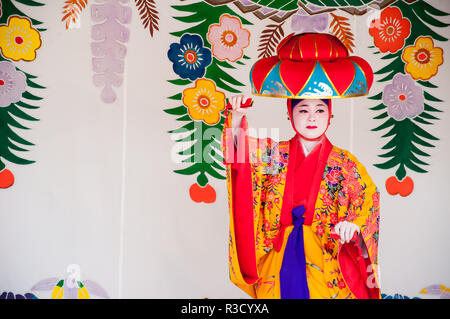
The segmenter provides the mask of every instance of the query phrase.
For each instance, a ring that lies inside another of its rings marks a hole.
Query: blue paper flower
[[[181,38],[179,43],[172,43],[168,52],[168,59],[173,62],[173,71],[183,79],[189,79],[193,81],[204,76],[206,71],[206,67],[210,65],[212,61],[212,55],[210,50],[204,46],[202,38],[198,35],[194,34],[184,34]]]
[[[26,293],[23,295],[19,294],[15,294],[11,292],[6,292],[6,291],[0,294],[0,299],[38,299],[34,294],[30,293]]]
[[[396,293],[396,294],[392,296],[392,295],[381,294],[381,298],[384,299],[419,299],[421,298],[415,297],[413,297],[411,298],[407,296],[399,294]]]

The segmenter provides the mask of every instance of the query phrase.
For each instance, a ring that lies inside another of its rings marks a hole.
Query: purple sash
[[[303,216],[305,209],[303,205],[295,207],[292,211],[292,222],[294,227],[288,238],[283,258],[282,266],[280,272],[280,281],[281,299],[309,299],[309,291],[306,278],[306,263],[304,249],[303,226],[304,220]]]

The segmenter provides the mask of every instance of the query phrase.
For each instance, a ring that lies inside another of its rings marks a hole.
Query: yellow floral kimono
[[[377,270],[377,254],[379,227],[379,193],[363,165],[350,153],[330,144],[331,151],[325,160],[323,173],[315,202],[311,226],[303,225],[305,249],[309,252],[306,257],[306,272],[310,298],[380,298]],[[287,177],[290,151],[290,141],[276,142],[270,139],[258,139],[250,137],[246,134],[247,124],[245,117],[242,121],[238,145],[246,145],[245,154],[236,154],[231,129],[231,111],[227,116],[225,122],[222,143],[226,167],[227,177],[230,222],[229,227],[229,272],[231,281],[253,298],[280,298],[280,270],[287,241],[293,225],[282,225],[282,210]],[[361,233],[359,245],[363,248],[358,253],[355,249],[356,245],[341,244],[332,233],[335,224],[344,220],[354,223],[360,227]],[[247,175],[237,175],[235,167],[240,166],[239,159],[245,159],[250,167]],[[237,203],[243,196],[252,197],[247,206]],[[245,183],[252,186],[245,191]],[[362,256],[361,251],[368,252]]]

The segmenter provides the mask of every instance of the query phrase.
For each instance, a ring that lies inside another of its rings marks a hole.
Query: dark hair
[[[291,110],[298,104],[305,99],[292,99],[291,106]],[[329,100],[327,99],[321,99],[328,107],[329,105]]]

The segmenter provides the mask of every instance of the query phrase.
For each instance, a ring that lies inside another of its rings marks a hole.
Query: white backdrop
[[[167,132],[177,126],[175,119],[162,111],[173,103],[166,98],[178,92],[166,81],[175,77],[167,53],[170,44],[177,40],[168,33],[182,29],[182,23],[172,18],[176,13],[170,6],[181,2],[172,0],[157,2],[160,17],[160,29],[152,39],[139,21],[137,8],[131,4],[132,16],[122,87],[116,88],[117,100],[111,104],[102,103],[99,89],[93,85],[90,11],[82,16],[80,28],[66,30],[61,20],[61,1],[50,1],[42,7],[31,8],[17,4],[25,12],[42,21],[47,29],[42,35],[42,46],[34,63],[18,62],[20,68],[37,76],[45,89],[39,91],[41,108],[31,112],[41,121],[31,123],[29,131],[21,131],[21,136],[36,143],[26,155],[37,163],[25,166],[9,164],[15,174],[16,182],[10,189],[0,189],[0,291],[28,292],[40,280],[52,277],[65,278],[68,264],[79,264],[82,280],[93,280],[103,287],[111,298],[248,298],[228,280],[228,208],[225,181],[210,179],[218,198],[213,204],[199,204],[190,200],[188,190],[193,178],[172,172],[185,166],[173,161],[171,155],[175,144]],[[378,169],[372,165],[380,162],[381,147],[387,142],[380,137],[387,132],[371,132],[380,122],[372,119],[376,114],[368,109],[378,102],[364,98],[333,100],[334,117],[328,135],[333,144],[349,150],[364,164],[381,193],[381,221],[379,253],[382,293],[426,297],[419,293],[422,288],[434,284],[450,285],[450,243],[448,239],[450,216],[447,202],[450,186],[449,177],[450,139],[448,103],[450,96],[448,88],[450,69],[448,61],[449,42],[438,42],[444,51],[444,62],[433,82],[440,86],[432,93],[447,102],[438,105],[445,112],[437,114],[440,120],[427,127],[430,133],[440,138],[432,149],[428,149],[430,165],[426,174],[410,173],[415,183],[414,193],[406,198],[388,195],[384,186],[385,181],[394,172]],[[248,116],[251,127],[280,128],[280,138],[287,139],[293,134],[286,116],[284,100],[256,97],[254,105]],[[366,58],[376,71],[384,62],[375,59],[367,47],[374,44],[365,27],[357,27],[366,23],[365,17],[354,17],[352,22],[356,37],[356,55]],[[254,23],[249,29],[253,38],[245,54],[252,58],[251,63],[230,73],[247,85],[243,93],[250,94],[248,75],[251,64],[256,61],[258,30],[266,23],[249,14],[244,17]],[[431,1],[439,9],[450,13],[449,1]],[[51,292],[34,292],[40,298],[48,298]],[[379,92],[383,87],[375,81],[372,90]],[[450,36],[448,27],[444,36]]]

